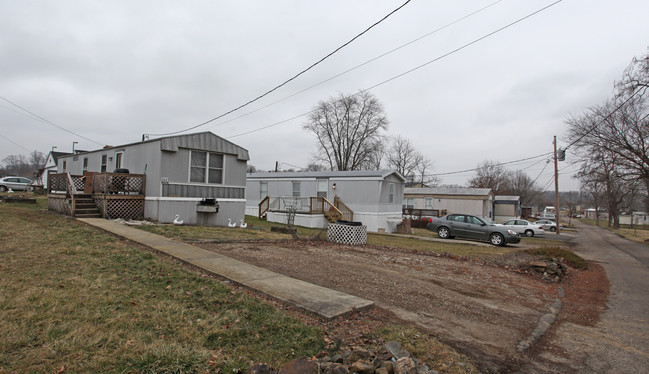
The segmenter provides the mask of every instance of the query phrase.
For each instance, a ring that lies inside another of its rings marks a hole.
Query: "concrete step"
[[[100,213],[98,212],[96,213],[75,213],[74,217],[75,216],[77,218],[102,218]]]

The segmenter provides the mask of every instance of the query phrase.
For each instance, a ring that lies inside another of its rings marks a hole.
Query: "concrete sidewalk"
[[[252,265],[187,244],[169,239],[165,237],[104,219],[98,218],[79,218],[80,221],[127,239],[134,241],[220,276],[272,297],[292,304],[303,309],[329,319],[357,310],[363,310],[373,307],[374,302],[292,278]]]

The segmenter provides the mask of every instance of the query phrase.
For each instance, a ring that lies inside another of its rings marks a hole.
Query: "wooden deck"
[[[146,176],[142,174],[100,173],[86,173],[82,176],[65,173],[50,174],[48,182],[48,209],[74,217],[100,217],[112,219],[118,218],[129,219],[142,219],[144,215],[144,209]]]

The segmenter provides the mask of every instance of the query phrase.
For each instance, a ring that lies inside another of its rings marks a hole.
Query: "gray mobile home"
[[[401,222],[401,209],[405,179],[397,172],[388,170],[368,171],[285,172],[251,173],[247,175],[246,188],[246,214],[265,217],[270,221],[286,222],[290,209],[295,211],[295,224],[310,227],[327,227],[328,223],[341,219],[351,221],[362,222],[369,231],[381,231],[392,232],[396,230],[397,223]]]
[[[187,224],[216,225],[221,226],[228,223],[228,219],[238,222],[244,218],[246,171],[249,158],[248,151],[210,132],[203,132],[191,134],[165,137],[117,146],[110,146],[89,152],[59,157],[57,161],[57,172],[73,175],[90,175],[98,173],[121,173],[144,174],[146,178],[144,205],[144,217],[163,223],[172,222],[177,214]]]

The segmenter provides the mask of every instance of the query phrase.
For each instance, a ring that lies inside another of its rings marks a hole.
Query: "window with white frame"
[[[414,207],[414,198],[404,198],[403,201],[402,207],[408,209],[413,209]]]
[[[292,182],[292,189],[293,197],[299,197],[300,195],[300,183],[299,181],[296,181]]]
[[[268,195],[268,182],[266,181],[260,181],[260,199],[263,199],[267,197]]]
[[[433,208],[433,199],[431,198],[425,198],[425,209],[430,210],[434,209]]]
[[[190,176],[189,178],[190,182],[196,183],[223,184],[223,154],[209,153],[210,152],[192,150],[190,153]]]
[[[102,155],[101,158],[101,167],[100,171],[103,173],[106,172],[107,168],[107,155]]]
[[[83,171],[87,171],[88,169],[88,159],[87,157],[83,159]]]
[[[328,180],[326,179],[319,179],[321,180],[317,180],[317,196],[327,198],[328,196]]]
[[[115,154],[115,169],[117,169],[122,168],[122,164],[123,154],[122,152],[119,152]]]
[[[395,199],[395,183],[391,183],[389,184],[388,203],[394,203]]]

